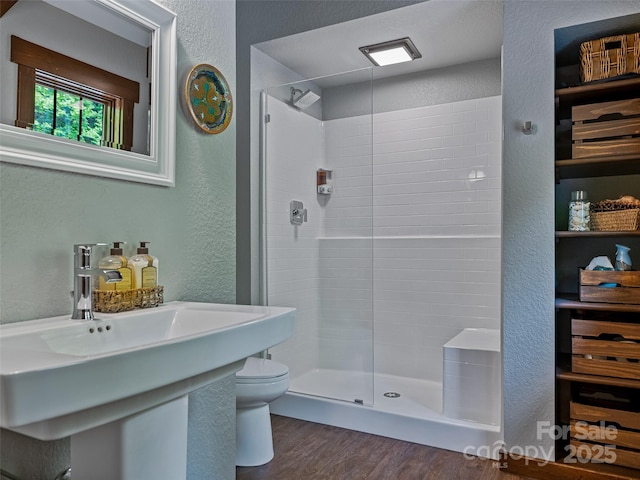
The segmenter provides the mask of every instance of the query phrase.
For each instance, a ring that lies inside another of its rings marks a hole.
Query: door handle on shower
[[[307,209],[304,208],[302,202],[294,200],[290,202],[290,222],[295,225],[302,225],[303,222],[307,222]]]

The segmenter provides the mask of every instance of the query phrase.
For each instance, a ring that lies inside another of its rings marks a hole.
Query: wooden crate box
[[[640,116],[640,98],[583,105],[572,106],[572,155],[573,159],[621,155],[631,155],[640,153]]]
[[[576,373],[634,379],[640,379],[640,323],[627,323],[627,322],[571,319],[572,347],[572,371]]]
[[[586,302],[620,303],[627,304],[640,304],[640,271],[604,271],[579,269],[579,301]],[[615,284],[615,287],[603,286],[608,285]]]
[[[608,463],[633,468],[640,469],[640,425],[640,414],[636,411],[629,411],[582,404],[577,402],[570,402],[570,409],[571,424],[570,429],[570,443],[572,451],[579,460],[589,460],[594,463]],[[607,425],[614,424],[618,426],[605,426],[605,421]]]

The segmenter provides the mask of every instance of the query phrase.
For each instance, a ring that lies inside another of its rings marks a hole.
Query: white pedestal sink
[[[284,341],[293,333],[294,308],[173,302],[153,309],[114,314],[103,314],[95,321],[71,320],[67,317],[57,317],[0,326],[0,427],[42,440],[51,440],[71,436],[72,474],[76,478],[136,480],[163,478],[182,479],[186,478],[186,458],[188,393],[242,369],[244,358]]]

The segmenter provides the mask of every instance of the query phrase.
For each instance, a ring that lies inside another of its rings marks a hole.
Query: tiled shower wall
[[[446,104],[385,113],[334,120],[324,122],[326,165],[333,170],[335,191],[327,205],[324,235],[328,237],[363,236],[388,237],[500,236],[501,140],[501,97],[490,97]]]
[[[373,325],[374,372],[442,381],[442,345],[468,326],[500,329],[501,116],[501,97],[491,97],[380,114],[324,122],[327,168],[333,169],[334,192],[325,209],[324,237],[320,244],[320,284],[322,303],[328,305],[353,297],[354,303],[373,302]],[[332,359],[355,358],[341,350],[340,333],[334,324],[343,324],[343,336],[369,338],[370,334],[361,319],[355,320],[352,312],[336,310],[329,319],[321,312],[319,325],[334,325],[331,329],[320,329],[322,352],[332,352],[320,357],[329,368],[337,368]],[[372,260],[365,256],[371,240],[356,237],[371,236],[373,240]],[[367,291],[367,284],[372,274],[371,290]]]
[[[373,366],[375,372],[438,381],[442,380],[442,345],[468,326],[500,329],[501,97],[490,97],[434,106],[323,122],[325,159],[318,165],[309,164],[308,179],[318,166],[333,169],[334,193],[328,198],[316,198],[313,206],[319,206],[317,303],[318,367],[325,368],[370,370]]]

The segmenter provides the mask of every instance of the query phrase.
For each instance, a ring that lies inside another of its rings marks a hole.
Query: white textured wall
[[[504,434],[507,447],[539,446],[540,456],[554,448],[553,438],[537,438],[536,421],[555,422],[554,392],[555,377],[554,366],[555,349],[554,290],[554,71],[554,29],[639,12],[639,0],[595,1],[534,1],[506,0],[504,10],[503,98],[504,134],[503,199],[503,336],[504,388]],[[538,128],[537,135],[525,136],[520,131],[522,121],[531,120]]]
[[[223,134],[209,136],[199,131],[185,113],[181,87],[177,92],[176,185],[173,189],[2,163],[0,167],[1,206],[0,215],[0,322],[10,322],[71,313],[72,247],[73,243],[124,240],[130,242],[125,253],[132,254],[135,241],[149,240],[152,253],[162,261],[160,282],[165,285],[165,300],[188,300],[235,303],[235,118]],[[211,63],[221,69],[235,94],[235,2],[223,0],[159,0],[178,15],[178,80],[181,85],[190,69],[197,63]],[[190,413],[189,480],[234,479],[234,383],[224,380],[218,386],[216,398],[196,391]],[[68,440],[44,443],[2,431],[2,467],[24,478],[52,478],[69,463]]]

